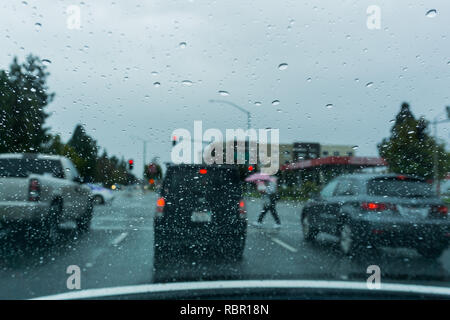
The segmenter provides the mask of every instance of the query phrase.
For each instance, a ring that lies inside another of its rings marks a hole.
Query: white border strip
[[[404,284],[382,283],[380,289],[368,289],[366,282],[338,281],[292,280],[233,280],[229,281],[212,281],[151,284],[127,286],[115,287],[96,289],[90,289],[40,297],[32,300],[64,300],[77,299],[102,298],[114,296],[146,293],[173,292],[187,290],[195,291],[213,289],[230,289],[265,288],[298,289],[302,288],[309,289],[332,289],[355,290],[368,290],[392,292],[404,293],[444,295],[450,297],[450,288],[435,286],[414,285]]]

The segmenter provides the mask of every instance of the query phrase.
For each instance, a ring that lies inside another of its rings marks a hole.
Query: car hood
[[[116,296],[128,296],[142,294],[160,294],[183,292],[215,291],[251,289],[305,289],[328,290],[355,291],[383,291],[387,293],[436,295],[443,296],[450,299],[450,288],[435,286],[431,286],[408,284],[381,283],[379,289],[369,289],[367,282],[341,281],[305,280],[238,280],[234,281],[208,281],[168,283],[136,285],[82,290],[40,297],[32,300],[60,300],[83,299],[92,299],[113,298]]]

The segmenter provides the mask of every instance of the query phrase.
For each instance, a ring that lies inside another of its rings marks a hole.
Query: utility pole
[[[435,139],[435,146],[433,152],[433,176],[434,182],[436,186],[436,191],[439,197],[440,193],[440,183],[438,171],[439,166],[438,165],[438,142],[437,129],[437,125],[441,123],[450,122],[450,106],[447,106],[446,109],[447,115],[447,119],[443,120],[437,120],[439,116],[439,115],[435,117],[432,123],[433,127],[433,135]]]
[[[145,175],[146,157],[146,146],[149,141],[150,143],[150,140],[146,140],[134,135],[130,137],[138,140],[139,140],[143,142],[143,175],[143,179],[145,179]]]

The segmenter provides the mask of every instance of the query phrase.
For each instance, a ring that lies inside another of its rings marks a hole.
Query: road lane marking
[[[295,253],[295,252],[299,251],[297,249],[287,244],[279,239],[274,237],[270,237],[272,241],[278,244],[288,250]]]
[[[117,238],[116,238],[112,241],[112,245],[115,246],[119,245],[127,236],[129,234],[126,232],[121,233]]]
[[[91,227],[91,230],[100,231],[122,231],[126,230],[133,231],[146,231],[150,232],[153,231],[153,227],[139,227],[119,226],[111,226],[99,225],[95,225]]]

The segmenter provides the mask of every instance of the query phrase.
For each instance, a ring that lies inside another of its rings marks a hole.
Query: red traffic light
[[[131,165],[135,164],[134,163],[134,160],[130,159],[129,161],[128,159],[128,164]]]
[[[249,167],[248,165],[248,171],[250,172],[254,170],[254,168],[251,164]]]

